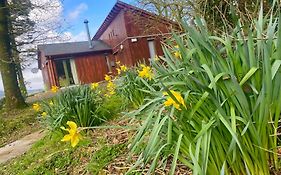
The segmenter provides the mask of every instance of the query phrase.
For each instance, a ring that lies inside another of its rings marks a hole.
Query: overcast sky
[[[67,36],[69,36],[70,41],[80,41],[87,40],[84,23],[83,23],[86,18],[89,22],[90,32],[92,37],[93,36],[106,17],[117,0],[63,0],[63,2],[60,6],[56,11],[52,10],[48,13],[41,14],[45,20],[54,20],[54,18],[62,18],[66,21],[67,29],[64,31]],[[43,82],[41,71],[39,71],[36,73],[32,73],[31,70],[33,68],[37,68],[37,63],[35,60],[30,67],[26,68],[23,72],[25,80],[27,82],[27,89],[44,89]],[[0,90],[4,90],[3,89],[2,81],[0,77]],[[131,3],[134,0],[123,0],[123,2]],[[37,14],[33,16],[39,16]],[[37,1],[39,0],[32,0]],[[42,0],[38,1],[41,2]]]

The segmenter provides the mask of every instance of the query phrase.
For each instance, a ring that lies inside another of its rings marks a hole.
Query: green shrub
[[[43,110],[46,114],[46,118],[42,120],[52,129],[56,129],[66,124],[67,121],[74,121],[78,126],[82,127],[86,127],[98,125],[105,120],[104,116],[99,114],[104,110],[101,107],[103,101],[103,97],[97,90],[93,90],[87,86],[80,86],[76,87],[73,87],[65,90],[59,93],[52,101],[46,102],[43,105]]]
[[[122,73],[122,76],[120,77],[117,89],[118,94],[119,94],[130,101],[135,108],[136,108],[142,105],[145,100],[146,97],[150,95],[150,93],[149,89],[145,88],[147,87],[146,84],[152,84],[153,80],[150,81],[146,81],[142,78],[138,76],[138,69],[140,69],[140,66],[137,67],[128,69],[126,72]]]
[[[136,166],[151,162],[150,171],[152,173],[159,162],[167,163],[169,156],[173,156],[171,172],[172,175],[176,165],[177,159],[193,170],[193,174],[270,174],[270,170],[279,170],[277,150],[279,146],[278,132],[281,106],[281,72],[280,68],[281,62],[281,20],[262,18],[262,11],[258,20],[246,30],[242,31],[245,27],[238,25],[232,36],[210,36],[201,20],[196,21],[196,28],[184,25],[186,33],[181,36],[174,36],[177,47],[164,48],[165,56],[161,57],[161,61],[152,63],[158,75],[155,80],[161,89],[159,93],[154,93],[157,97],[152,96],[151,100],[134,113],[142,117],[143,122],[131,146],[133,151],[145,145]],[[167,96],[162,96],[165,90],[171,100],[180,106],[179,110],[166,104]],[[180,93],[184,100],[184,105],[180,105],[181,99],[169,90],[173,90]],[[174,52],[180,52],[180,56]],[[151,93],[158,90],[154,89]]]

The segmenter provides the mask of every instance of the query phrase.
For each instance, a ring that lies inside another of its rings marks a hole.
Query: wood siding
[[[108,68],[105,57],[104,55],[83,55],[85,56],[80,56],[75,58],[75,62],[78,76],[79,81],[83,84],[91,83],[94,82],[98,82],[104,80],[104,75],[108,73]]]
[[[130,10],[127,10],[124,14],[125,23],[127,34],[128,37],[137,36],[143,36],[148,35],[159,34],[170,33],[172,28],[172,24],[166,22],[161,20],[160,18],[157,18],[157,16],[148,16],[143,14],[139,12],[135,12]]]
[[[41,62],[40,60],[42,70],[41,70],[43,78],[45,88],[48,90],[49,89],[53,86],[58,86],[58,82],[57,75],[54,62],[53,60],[48,60],[46,56],[45,56],[43,52],[41,52],[40,56]]]
[[[127,36],[126,28],[125,26],[124,11],[120,11],[120,12],[114,19],[103,33],[100,37],[99,39],[104,41],[105,42],[113,48],[122,42]]]
[[[132,55],[131,60],[132,58],[132,64],[135,65],[139,62],[146,62],[146,64],[149,64],[150,52],[149,53],[148,39],[154,41],[155,51],[156,51],[156,55],[163,55],[162,47],[161,42],[162,38],[161,37],[149,38],[145,37],[143,38],[139,38],[138,37],[137,42],[130,43],[130,51]]]
[[[121,62],[121,64],[130,65],[132,65],[131,54],[129,47],[129,43],[130,42],[126,41],[127,36],[127,33],[125,25],[124,12],[122,9],[120,12],[109,25],[107,28],[100,37],[99,39],[102,40],[112,47],[114,55],[111,57],[111,61],[112,60]],[[123,49],[121,49],[120,45],[123,45]]]

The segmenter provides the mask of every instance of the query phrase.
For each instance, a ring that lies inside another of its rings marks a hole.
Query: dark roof
[[[104,21],[94,36],[93,39],[98,39],[107,28],[114,19],[119,13],[122,9],[128,9],[138,13],[142,15],[145,15],[151,18],[156,18],[160,21],[158,22],[173,24],[177,26],[178,24],[171,20],[163,17],[158,16],[158,15],[147,11],[137,7],[131,5],[123,2],[119,0],[117,0],[117,1]]]
[[[88,41],[76,42],[72,42],[60,43],[50,44],[38,45],[38,50],[44,52],[45,56],[53,56],[66,55],[70,55],[86,53],[98,52],[105,51],[110,51],[111,49],[111,47],[104,42],[100,40],[92,40],[93,45],[93,49],[89,47],[89,43]]]

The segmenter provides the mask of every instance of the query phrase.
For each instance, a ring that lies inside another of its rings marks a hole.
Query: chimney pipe
[[[93,48],[92,41],[90,35],[90,33],[88,23],[89,23],[87,19],[84,20],[85,25],[88,38],[89,46],[89,48]]]

